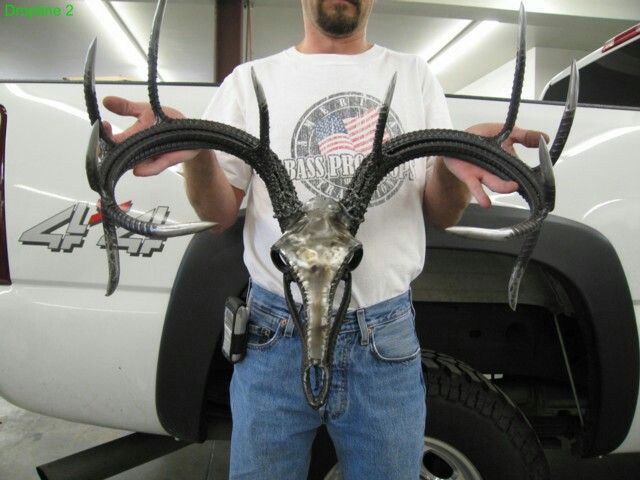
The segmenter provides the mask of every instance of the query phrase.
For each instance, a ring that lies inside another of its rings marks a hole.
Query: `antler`
[[[531,216],[525,221],[507,228],[494,230],[459,227],[448,229],[452,233],[486,239],[504,239],[522,235],[526,238],[509,282],[509,303],[515,308],[520,281],[537,239],[542,221],[554,207],[555,191],[552,166],[562,150],[571,126],[577,97],[577,84],[575,67],[573,85],[561,124],[550,154],[543,140],[540,145],[540,168],[532,169],[503,150],[500,145],[512,130],[517,115],[524,71],[524,8],[520,13],[520,37],[515,78],[508,116],[503,129],[496,137],[488,138],[454,130],[426,130],[402,135],[382,144],[395,83],[394,75],[379,114],[372,150],[356,171],[343,200],[339,202],[318,196],[303,207],[283,165],[269,147],[269,114],[264,92],[252,69],[251,74],[260,114],[260,139],[225,124],[200,120],[167,118],[160,105],[156,82],[158,41],[165,0],[160,0],[155,16],[149,50],[149,96],[157,123],[117,145],[110,141],[101,125],[94,85],[95,42],[90,48],[85,69],[85,95],[90,118],[94,126],[88,148],[86,169],[90,187],[100,194],[109,266],[108,295],[117,287],[119,272],[116,225],[146,236],[165,237],[190,233],[211,227],[213,223],[207,222],[172,226],[158,225],[133,219],[119,209],[114,197],[115,185],[124,173],[148,157],[179,150],[207,148],[225,151],[242,159],[264,180],[283,235],[271,248],[271,260],[282,273],[285,298],[302,342],[302,384],[308,403],[316,409],[325,404],[332,378],[332,357],[340,328],[345,316],[351,294],[351,273],[362,259],[362,245],[355,236],[372,196],[383,177],[400,164],[418,157],[440,155],[460,158],[480,166],[504,179],[514,179],[519,185],[519,192],[530,206]],[[291,285],[294,281],[299,286],[303,302],[304,320],[294,302]],[[332,314],[337,285],[342,282],[344,289],[337,315]]]
[[[460,131],[434,129],[408,133],[394,138],[385,144],[381,144],[394,84],[392,79],[385,102],[381,109],[375,137],[376,142],[371,153],[362,161],[346,191],[346,195],[341,202],[351,219],[350,231],[355,235],[367,209],[368,204],[380,181],[391,171],[399,165],[414,158],[439,155],[460,158],[483,168],[503,179],[516,181],[519,186],[518,193],[524,197],[530,207],[531,215],[527,220],[513,226],[499,229],[490,229],[466,227],[451,227],[446,230],[454,234],[486,240],[504,240],[521,236],[526,236],[509,282],[508,297],[511,308],[516,309],[519,286],[526,267],[536,243],[543,220],[555,205],[555,187],[552,165],[560,155],[571,127],[577,101],[578,90],[577,68],[572,68],[572,79],[564,114],[550,154],[542,138],[539,145],[540,167],[533,169],[501,148],[501,144],[509,135],[514,126],[519,106],[524,74],[526,50],[525,43],[526,14],[521,4],[519,19],[519,36],[515,75],[507,119],[501,132],[493,138],[484,137]]]
[[[117,286],[119,277],[119,262],[115,225],[121,226],[132,232],[151,237],[164,238],[198,232],[213,227],[215,223],[205,222],[171,225],[159,225],[138,220],[121,211],[115,199],[115,187],[122,175],[147,158],[174,151],[196,149],[212,149],[224,151],[240,158],[252,167],[266,184],[273,206],[275,215],[283,231],[302,212],[302,205],[298,199],[292,182],[281,162],[269,146],[269,118],[267,102],[260,84],[252,69],[253,84],[259,106],[260,122],[260,140],[234,127],[215,122],[190,119],[171,119],[163,113],[159,99],[157,85],[157,55],[160,29],[166,0],[160,0],[156,9],[150,42],[148,58],[149,67],[148,86],[150,102],[156,117],[156,124],[116,144],[109,139],[101,124],[95,89],[94,71],[96,40],[91,44],[85,65],[84,87],[85,99],[90,120],[94,126],[88,147],[86,169],[90,187],[100,195],[106,246],[109,264],[109,280],[106,294],[111,295]]]

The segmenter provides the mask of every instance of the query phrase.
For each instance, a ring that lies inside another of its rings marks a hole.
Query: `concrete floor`
[[[12,405],[0,397],[0,480],[39,480],[35,467],[105,442],[127,435],[128,432],[72,423],[28,412]],[[228,466],[228,442],[210,441],[202,444],[192,445],[113,477],[112,480],[222,480],[227,478]],[[640,454],[630,454],[609,456],[601,459],[575,459],[562,450],[549,450],[547,454],[552,469],[552,480],[599,480],[603,479],[636,480],[640,479]]]

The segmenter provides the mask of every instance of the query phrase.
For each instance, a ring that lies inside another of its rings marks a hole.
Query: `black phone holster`
[[[228,297],[225,303],[224,320],[224,332],[222,350],[224,356],[230,363],[236,363],[242,360],[246,354],[247,338],[247,334],[246,330],[248,319],[248,309],[244,300],[237,297]]]

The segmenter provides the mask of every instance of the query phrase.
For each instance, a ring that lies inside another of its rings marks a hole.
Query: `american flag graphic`
[[[318,144],[320,151],[323,155],[342,153],[351,153],[358,152],[366,155],[371,151],[378,117],[378,108],[372,108],[353,118],[342,118],[336,113],[332,113],[324,117],[316,126],[316,133],[318,136]],[[388,130],[384,129],[383,142],[387,141],[390,138]]]

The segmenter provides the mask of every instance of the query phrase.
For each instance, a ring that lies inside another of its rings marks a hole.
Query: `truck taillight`
[[[603,53],[623,43],[624,43],[637,36],[640,35],[640,24],[637,24],[616,36],[605,43],[602,48]]]
[[[11,281],[9,271],[5,213],[4,176],[6,136],[7,124],[7,116],[6,109],[0,104],[0,285],[10,285]]]

